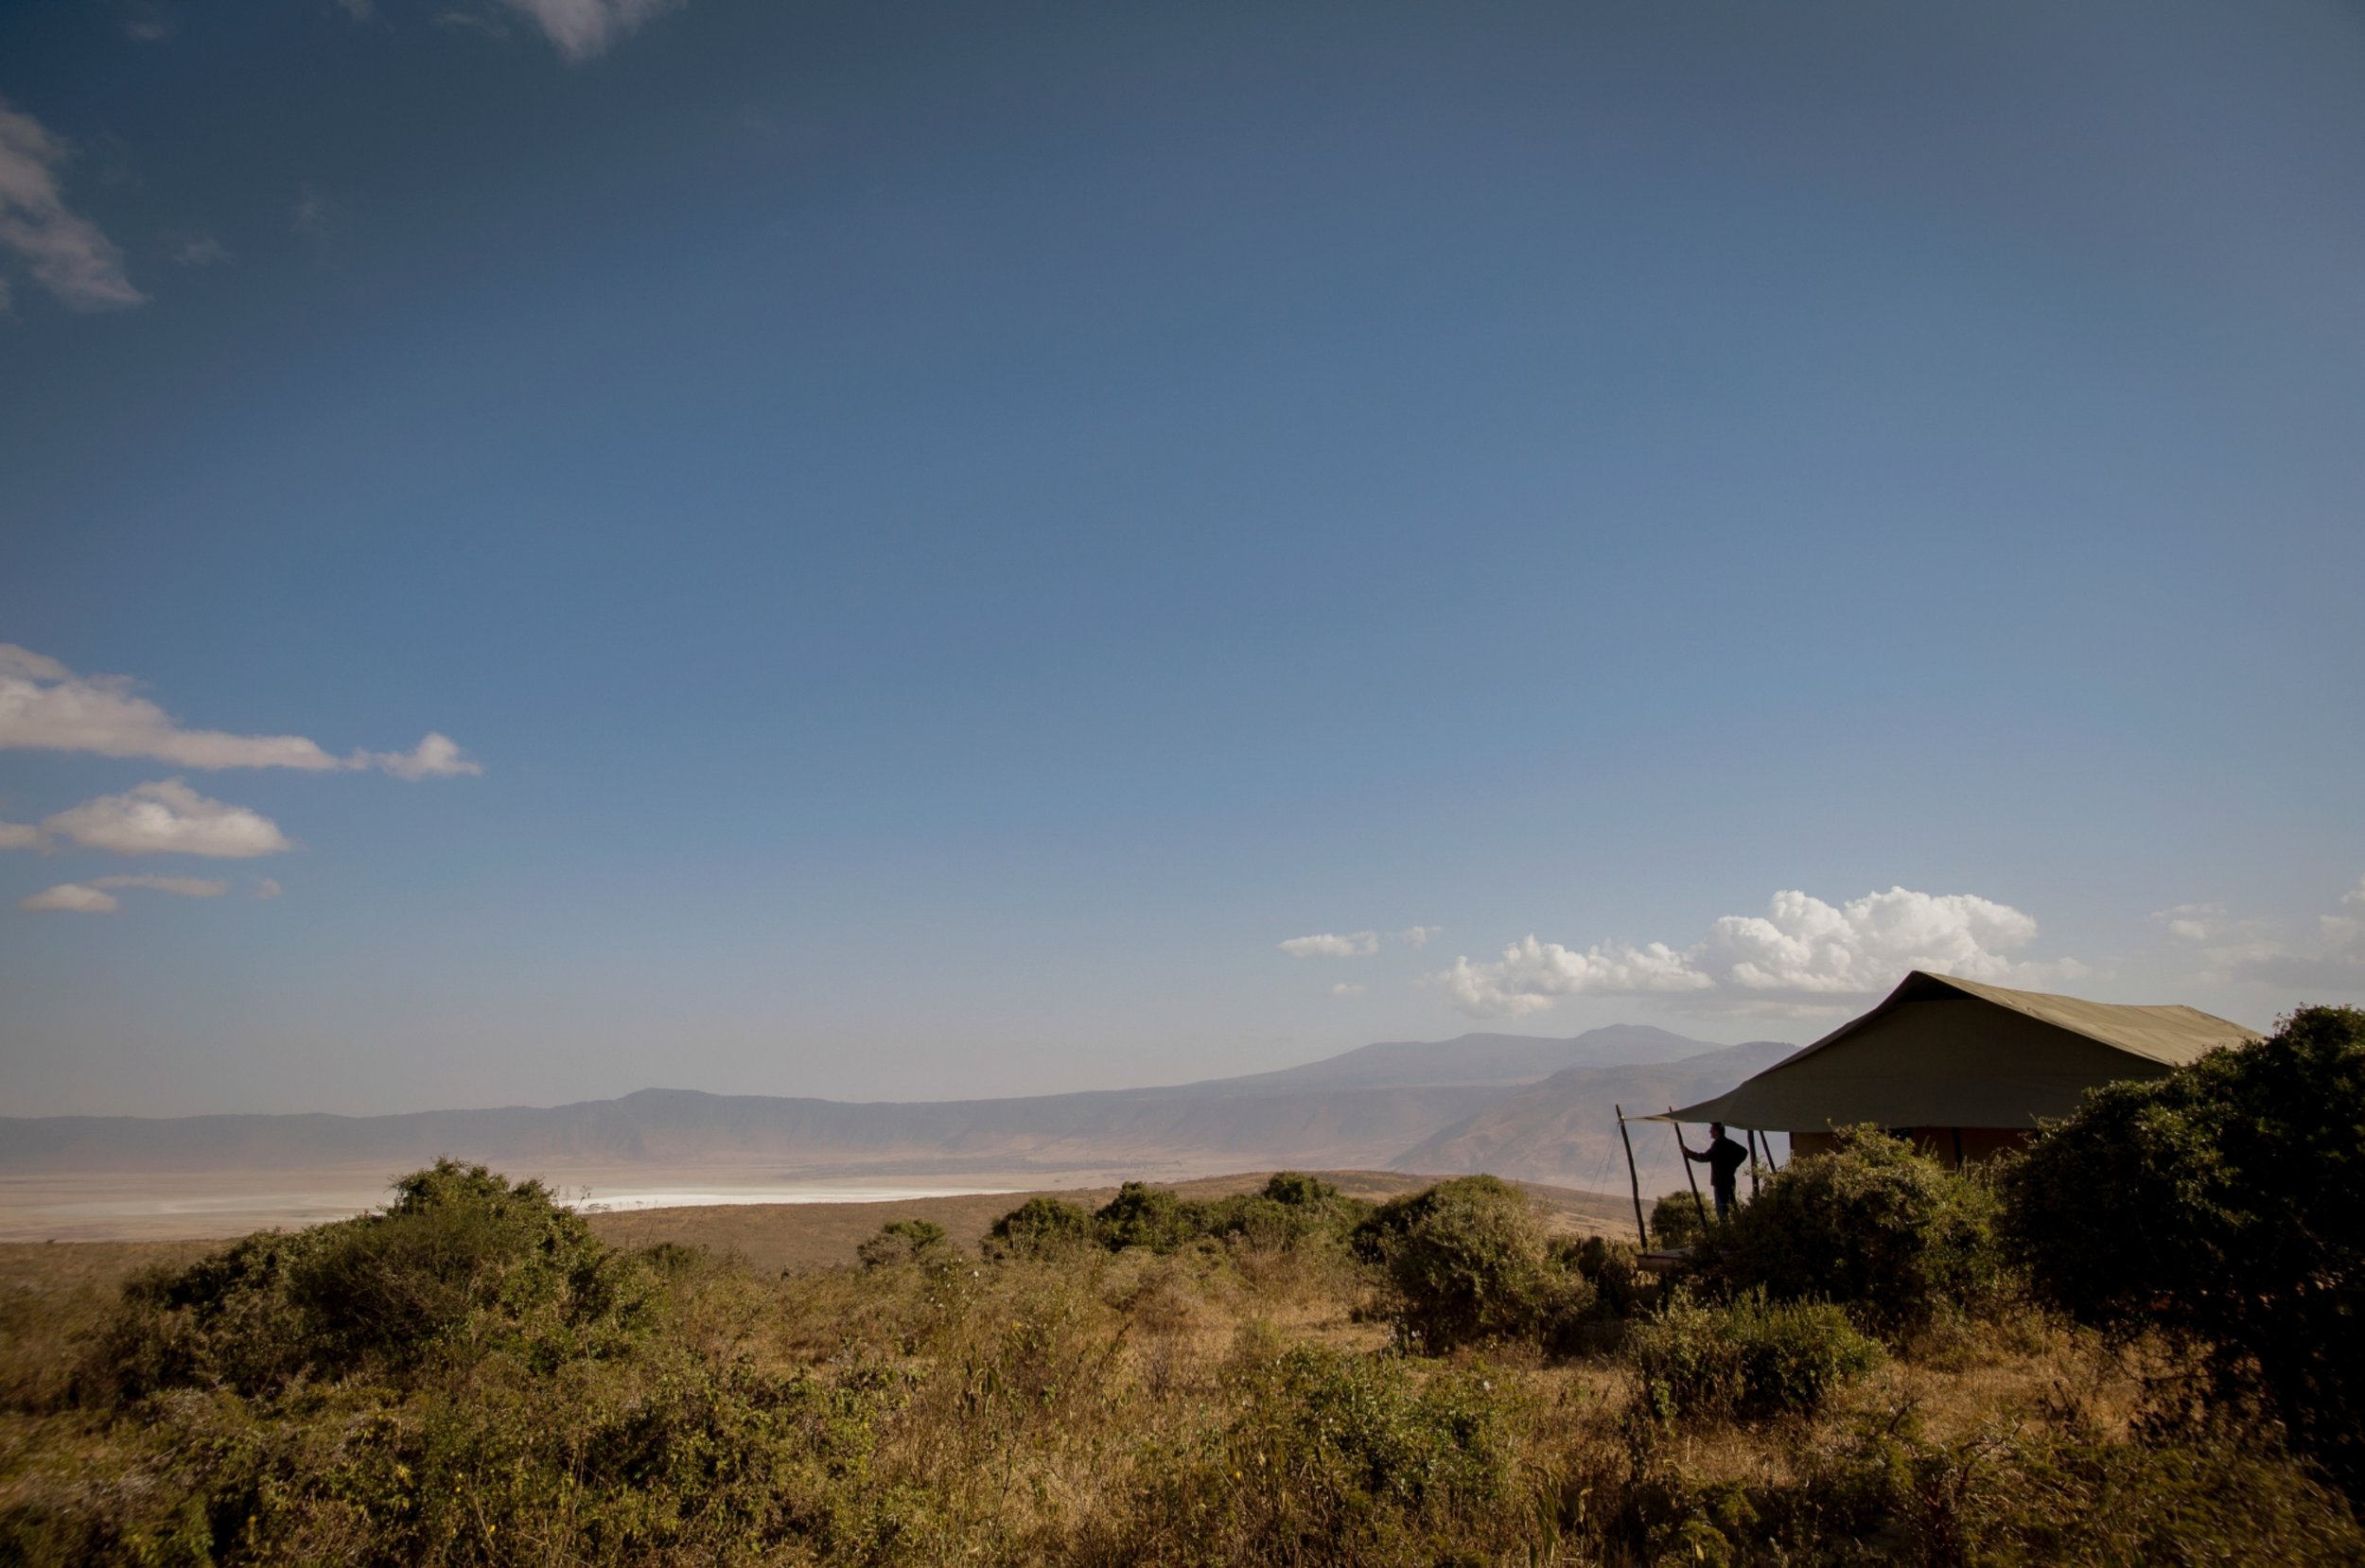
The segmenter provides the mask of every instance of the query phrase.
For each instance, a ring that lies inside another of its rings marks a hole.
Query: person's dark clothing
[[[1726,1136],[1720,1136],[1704,1152],[1694,1153],[1687,1148],[1684,1155],[1691,1160],[1709,1165],[1710,1184],[1717,1196],[1720,1218],[1728,1207],[1736,1186],[1738,1171],[1750,1159],[1745,1146]]]

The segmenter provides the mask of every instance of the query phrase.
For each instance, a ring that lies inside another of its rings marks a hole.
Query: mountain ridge
[[[518,1165],[757,1163],[824,1169],[1004,1164],[1073,1168],[1132,1161],[1379,1164],[1481,1114],[1492,1104],[1556,1075],[1628,1066],[1656,1067],[1721,1048],[1647,1026],[1615,1025],[1568,1038],[1470,1034],[1450,1040],[1381,1042],[1275,1072],[1139,1089],[949,1101],[850,1101],[648,1088],[613,1099],[355,1117],[324,1113],[234,1113],[178,1118],[68,1117],[0,1119],[0,1173],[316,1168],[333,1164],[413,1162],[449,1152]],[[1622,1052],[1649,1058],[1638,1065],[1605,1060]]]

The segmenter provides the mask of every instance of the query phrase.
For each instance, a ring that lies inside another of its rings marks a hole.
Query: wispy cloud
[[[1341,982],[1334,984],[1331,987],[1331,991],[1334,996],[1344,997],[1363,994],[1366,988],[1363,984]]]
[[[294,847],[272,820],[253,810],[204,797],[177,778],[140,785],[121,794],[101,796],[44,819],[43,828],[82,846],[125,854],[177,853],[214,858],[243,859],[284,852]]]
[[[78,674],[58,661],[12,644],[0,643],[0,749],[40,749],[121,758],[147,758],[203,770],[273,767],[320,772],[377,768],[407,779],[482,774],[482,768],[447,737],[432,731],[409,752],[357,752],[342,760],[300,735],[255,736],[184,728],[156,704],[137,694],[129,676]]]
[[[182,266],[207,266],[224,263],[230,259],[230,252],[217,239],[208,235],[198,235],[184,241],[173,252],[173,259]]]
[[[125,35],[136,42],[158,43],[169,38],[175,29],[175,24],[170,16],[162,7],[145,0],[134,0],[128,8],[123,26]]]
[[[457,743],[440,733],[430,732],[409,753],[370,753],[368,762],[396,776],[414,781],[429,777],[478,775],[483,772],[481,763],[466,757]]]
[[[203,898],[220,897],[228,891],[228,881],[143,874],[110,876],[55,885],[20,900],[19,907],[26,911],[90,914],[113,913],[119,908],[119,901],[112,896],[113,890],[140,889],[156,891],[182,897]]]
[[[253,897],[258,900],[267,900],[279,897],[283,891],[281,885],[272,878],[262,878],[257,880],[253,891]]]
[[[1347,934],[1321,933],[1286,939],[1278,944],[1279,950],[1295,958],[1321,957],[1340,958],[1368,956],[1377,950],[1378,937],[1376,932],[1366,931]]]
[[[2216,979],[2307,990],[2365,991],[2365,916],[2340,913],[2319,914],[2309,935],[2295,941],[2275,934],[2276,923],[2253,917],[2234,919],[2218,904],[2190,904],[2156,913],[2174,935],[2199,946],[2209,973]],[[2365,912],[2365,877],[2340,897],[2341,909]]]
[[[1425,947],[1431,939],[1443,933],[1444,928],[1440,926],[1429,926],[1414,925],[1395,933],[1395,940],[1410,948],[1418,949]]]
[[[34,825],[0,822],[0,850],[12,849],[39,849],[45,844],[45,836]]]
[[[217,897],[227,893],[230,885],[227,880],[146,874],[107,876],[89,880],[87,886],[109,890],[134,888],[164,892],[183,897],[201,898]]]
[[[1527,936],[1489,963],[1458,958],[1452,968],[1429,977],[1465,1011],[1480,1017],[1519,1016],[1549,1009],[1563,997],[1590,994],[1726,994],[1770,1002],[1852,997],[1884,990],[1911,968],[1931,969],[2001,983],[2041,984],[2084,973],[2073,960],[2039,965],[2015,958],[2038,934],[2034,918],[2006,904],[1970,895],[1933,895],[1897,887],[1835,905],[1796,891],[1777,893],[1764,915],[1726,915],[1713,922],[1705,939],[1681,950],[1665,943],[1601,942],[1581,950]]]
[[[20,899],[18,907],[25,911],[89,914],[112,913],[119,907],[116,899],[106,892],[85,884],[69,882],[56,885]]]
[[[148,298],[128,280],[120,249],[90,220],[65,206],[56,172],[68,157],[68,147],[32,117],[0,103],[0,245],[23,261],[35,281],[73,310],[96,311],[139,305]],[[7,284],[0,280],[0,308],[8,304]]]
[[[531,19],[569,61],[580,61],[600,55],[614,42],[651,19],[678,6],[682,0],[505,0],[511,9]]]

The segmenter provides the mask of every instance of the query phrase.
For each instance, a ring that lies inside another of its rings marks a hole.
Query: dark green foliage
[[[1272,1202],[1295,1209],[1313,1210],[1335,1207],[1342,1201],[1342,1195],[1336,1186],[1305,1173],[1283,1171],[1269,1177],[1261,1195]]]
[[[1656,1200],[1649,1216],[1649,1228],[1655,1246],[1664,1248],[1680,1248],[1695,1246],[1707,1233],[1708,1226],[1703,1219],[1702,1199],[1688,1190],[1669,1193]]]
[[[1182,1199],[1169,1190],[1131,1181],[1094,1215],[1056,1198],[1036,1197],[998,1220],[990,1234],[990,1249],[1003,1256],[1033,1256],[1094,1241],[1114,1252],[1136,1246],[1165,1255],[1202,1241],[1213,1240],[1274,1249],[1288,1249],[1343,1236],[1371,1211],[1367,1203],[1342,1195],[1335,1186],[1301,1173],[1282,1172],[1270,1176],[1262,1191],[1206,1201]]]
[[[370,1366],[400,1372],[436,1355],[503,1349],[543,1365],[609,1350],[641,1326],[655,1285],[647,1267],[604,1246],[535,1180],[512,1184],[485,1169],[445,1159],[396,1183],[397,1200],[384,1212],[290,1233],[259,1232],[184,1269],[140,1277],[126,1289],[124,1308],[97,1345],[84,1382],[96,1392],[119,1399],[179,1385],[222,1385],[249,1394],[269,1391],[299,1374],[332,1378]]]
[[[1582,1318],[1592,1300],[1592,1289],[1551,1245],[1533,1202],[1516,1188],[1490,1175],[1446,1181],[1379,1206],[1353,1233],[1356,1255],[1383,1268],[1394,1290],[1399,1324],[1410,1337],[1432,1352],[1497,1337],[1559,1340]]]
[[[1978,1176],[1953,1172],[1872,1127],[1842,1129],[1831,1153],[1801,1158],[1763,1182],[1760,1193],[1703,1244],[1697,1256],[1707,1279],[1737,1289],[1761,1288],[1775,1300],[1825,1298],[1847,1304],[1885,1332],[1901,1332],[1924,1323],[1943,1308],[1982,1304],[2002,1287],[2003,1268],[1995,1230],[1996,1198]]]
[[[1649,1407],[1657,1417],[1730,1416],[1747,1420],[1814,1411],[1832,1389],[1878,1365],[1881,1349],[1853,1326],[1844,1310],[1827,1301],[1770,1302],[1761,1291],[1751,1291],[1729,1301],[1707,1305],[1678,1291],[1655,1313],[1630,1324],[1622,1349]]]
[[[2159,1331],[2200,1351],[2219,1401],[2262,1398],[2299,1449],[2318,1456],[2354,1496],[2365,1494],[2365,1010],[2316,1006],[2292,1014],[2269,1040],[2213,1054],[2159,1081],[2116,1084],[2092,1093],[2076,1116],[2046,1133],[2004,1173],[2007,1235],[2040,1296],[2083,1321],[2121,1334]]]
[[[1280,1172],[1269,1178],[1263,1191],[1185,1206],[1203,1235],[1271,1249],[1296,1248],[1313,1242],[1340,1239],[1372,1211],[1369,1203],[1344,1196],[1335,1186],[1301,1173]]]
[[[989,1233],[989,1248],[997,1255],[1025,1257],[1052,1255],[1086,1246],[1094,1238],[1094,1217],[1080,1206],[1055,1197],[1036,1196],[997,1219]]]
[[[947,1259],[953,1254],[945,1228],[930,1221],[916,1219],[889,1223],[857,1247],[857,1259],[867,1268]]]
[[[1593,1289],[1595,1315],[1613,1319],[1622,1319],[1633,1315],[1645,1298],[1646,1280],[1638,1266],[1638,1253],[1632,1246],[1599,1236],[1589,1236],[1572,1248],[1563,1247],[1562,1264],[1576,1270]]]
[[[1095,1214],[1097,1233],[1112,1251],[1138,1246],[1159,1253],[1172,1252],[1204,1234],[1200,1207],[1184,1201],[1168,1190],[1135,1181],[1124,1183],[1118,1193]]]

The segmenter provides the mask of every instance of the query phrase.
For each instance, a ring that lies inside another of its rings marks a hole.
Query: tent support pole
[[[1613,1106],[1617,1111],[1620,1130],[1628,1164],[1634,1209],[1640,1246],[1648,1251],[1650,1244],[1639,1196],[1638,1179],[1625,1119],[1622,1113],[1622,1106]]]
[[[1751,1185],[1751,1196],[1753,1201],[1759,1196],[1760,1189],[1759,1184],[1758,1134],[1756,1129],[1747,1129],[1749,1143]]]
[[[1705,1234],[1709,1228],[1708,1213],[1698,1189],[1695,1173],[1691,1170],[1692,1162],[1683,1142],[1679,1124],[1672,1121],[1673,1108],[1671,1105],[1668,1108],[1671,1127],[1677,1139],[1687,1178]]]

